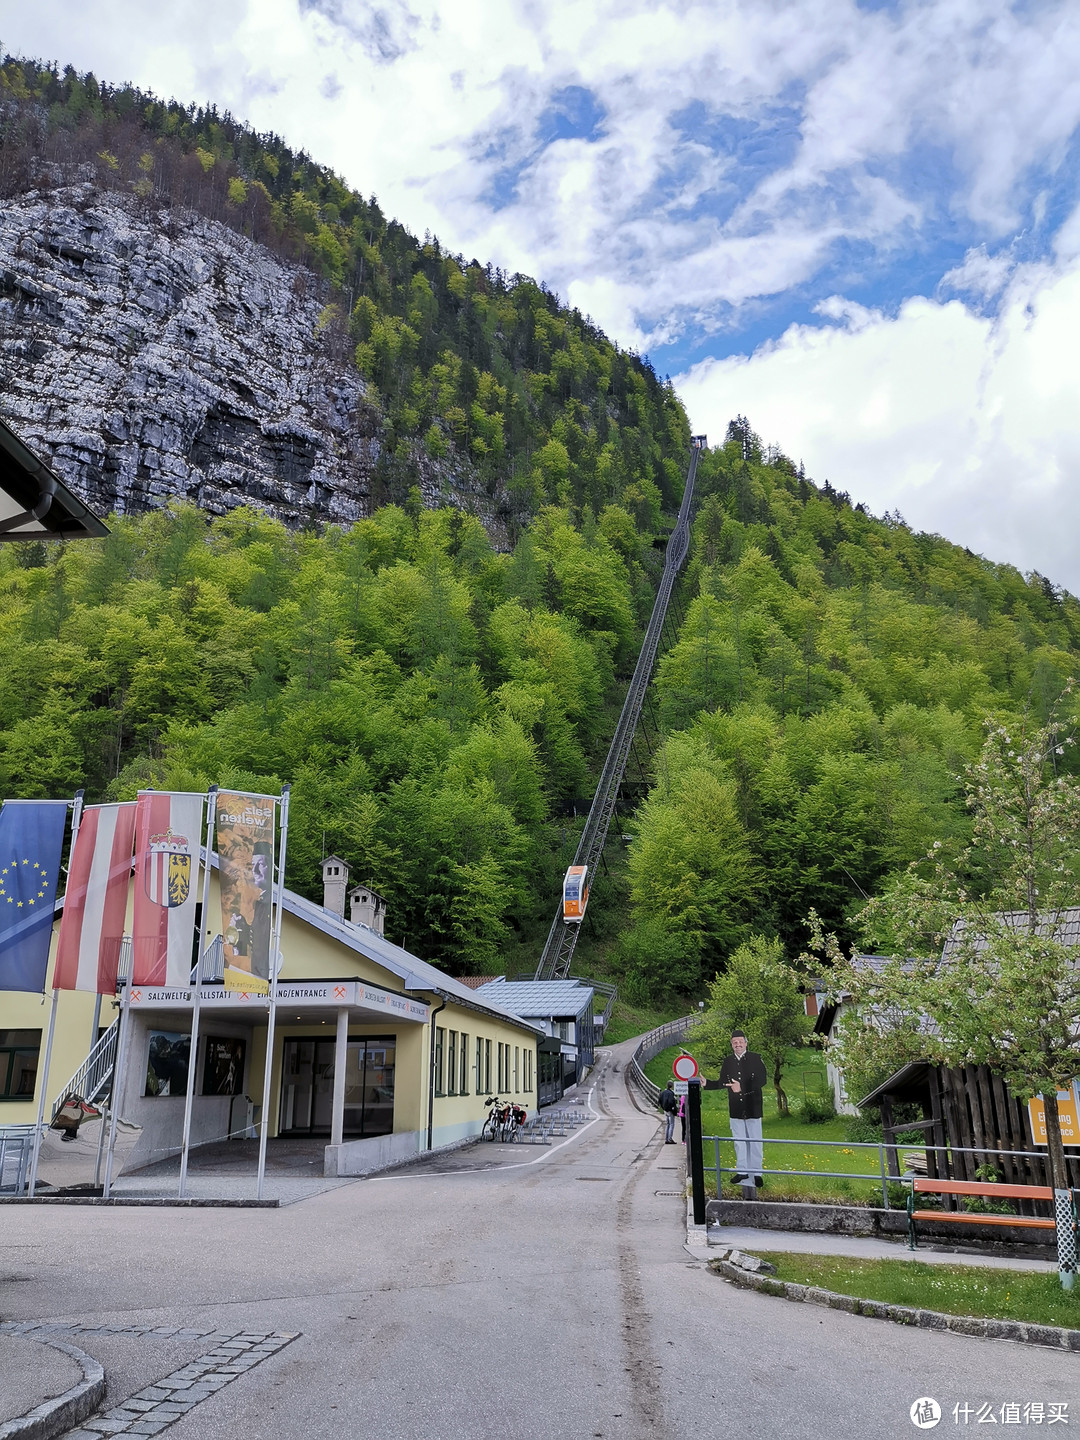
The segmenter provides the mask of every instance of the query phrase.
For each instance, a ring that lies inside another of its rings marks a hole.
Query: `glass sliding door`
[[[329,1135],[332,1121],[335,1044],[333,1039],[288,1038],[284,1039],[279,1135]],[[344,1136],[354,1138],[392,1133],[396,1044],[394,1036],[350,1039],[347,1044],[345,1085]]]

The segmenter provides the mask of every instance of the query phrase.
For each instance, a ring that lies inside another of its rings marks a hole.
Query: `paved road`
[[[310,1434],[416,1440],[681,1440],[688,1436],[851,1437],[914,1435],[908,1408],[918,1396],[934,1395],[947,1411],[938,1432],[956,1432],[952,1406],[989,1404],[1069,1401],[1073,1425],[1080,1422],[1080,1369],[1075,1358],[1029,1347],[920,1332],[738,1290],[709,1273],[686,1252],[678,1148],[662,1146],[657,1115],[640,1111],[625,1088],[623,1068],[630,1047],[617,1047],[601,1062],[591,1094],[597,1121],[558,1151],[530,1150],[479,1148],[396,1175],[345,1186],[276,1212],[9,1207],[0,1236],[0,1270],[25,1277],[0,1289],[3,1316],[302,1332],[298,1340],[193,1409],[165,1433],[173,1440],[211,1440],[238,1433],[283,1440]]]

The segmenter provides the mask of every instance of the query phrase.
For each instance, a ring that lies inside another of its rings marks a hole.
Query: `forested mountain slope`
[[[1079,664],[1080,604],[1044,578],[996,565],[936,536],[913,533],[898,515],[875,520],[830,487],[816,488],[776,451],[765,452],[745,421],[733,422],[725,445],[704,455],[698,473],[701,496],[679,640],[661,660],[656,686],[665,736],[651,792],[639,811],[628,865],[634,924],[622,938],[617,958],[634,990],[691,992],[750,930],[778,933],[793,956],[805,942],[804,918],[814,906],[830,926],[850,936],[847,917],[892,872],[924,854],[936,839],[948,844],[967,836],[967,818],[954,776],[980,746],[984,716],[1030,710],[1041,721]]]
[[[679,498],[689,433],[682,405],[646,362],[614,346],[594,324],[529,278],[446,253],[432,236],[419,240],[327,170],[273,136],[259,136],[230,117],[9,56],[0,63],[0,355],[4,411],[76,491],[100,508],[134,512],[182,497],[219,514],[249,499],[290,524],[351,519],[417,491],[423,504],[452,503],[477,512],[501,545],[544,503],[600,507],[615,499],[648,531]]]

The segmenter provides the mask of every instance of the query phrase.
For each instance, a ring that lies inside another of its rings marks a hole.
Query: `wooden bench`
[[[916,1222],[921,1220],[1046,1229],[1056,1230],[1056,1221],[1052,1218],[959,1211],[915,1210],[916,1194],[925,1193],[971,1196],[988,1199],[1012,1199],[1054,1202],[1053,1187],[999,1183],[958,1181],[930,1179],[915,1176],[912,1180],[907,1204],[909,1247],[914,1250],[917,1245]],[[1075,1229],[1076,1219],[1074,1212],[1073,1221]]]

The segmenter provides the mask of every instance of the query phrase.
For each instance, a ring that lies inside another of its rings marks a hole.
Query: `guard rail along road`
[[[689,521],[700,449],[697,443],[693,446],[678,519],[668,541],[662,578],[637,662],[603,768],[600,779],[572,864],[587,867],[588,876],[594,877],[603,852],[634,735],[651,678],[675,580],[689,550]],[[537,981],[567,977],[581,925],[564,921],[560,903],[534,977]]]
[[[644,1096],[654,1105],[659,1103],[660,1088],[644,1074],[644,1065],[655,1056],[671,1046],[683,1043],[692,1025],[699,1017],[695,1015],[688,1015],[664,1025],[646,1034],[637,1047],[630,1061],[629,1070],[630,1077]]]

